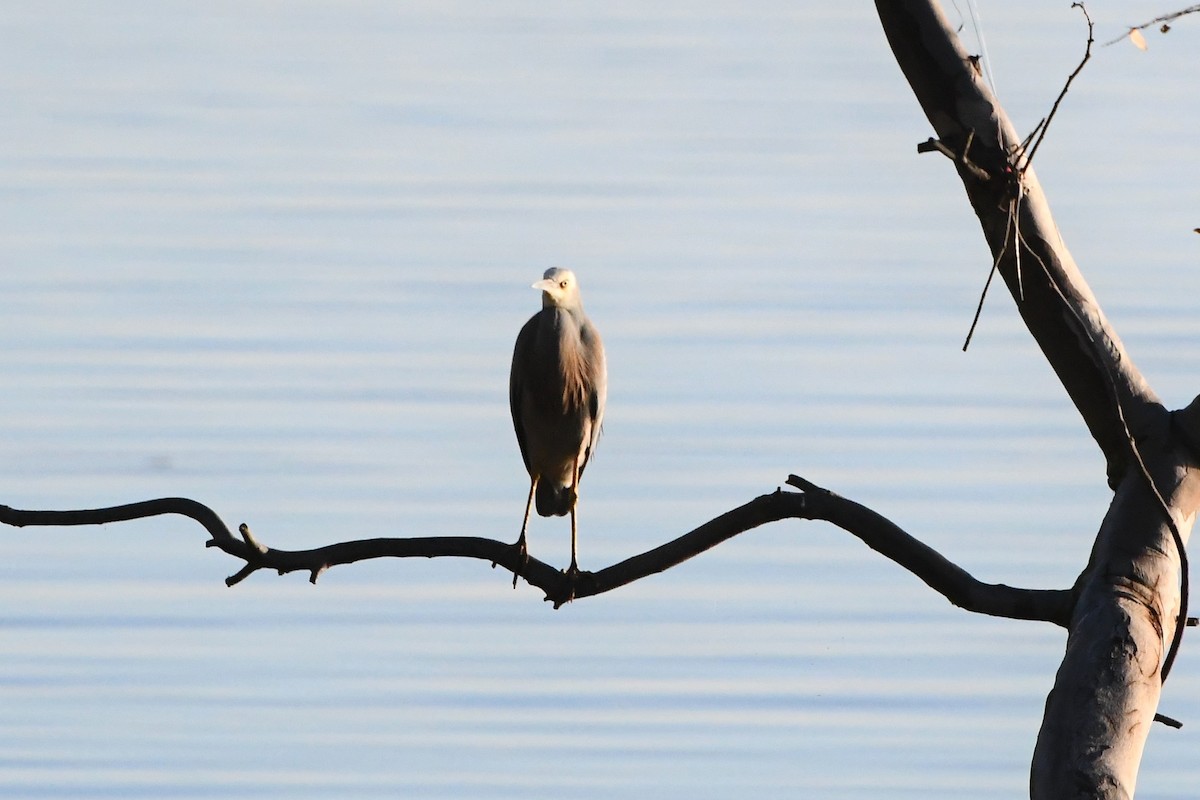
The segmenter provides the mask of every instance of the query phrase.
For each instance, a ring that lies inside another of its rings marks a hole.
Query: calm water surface
[[[990,299],[970,353],[959,349],[988,267],[982,241],[948,164],[914,150],[930,131],[892,61],[870,4],[684,3],[127,3],[115,8],[69,2],[6,9],[0,17],[0,264],[4,302],[0,323],[0,502],[27,508],[89,507],[173,494],[196,498],[280,548],[368,536],[466,534],[515,539],[527,486],[505,407],[511,340],[539,300],[527,286],[549,265],[573,266],[608,345],[612,383],[605,437],[583,489],[581,560],[594,569],[659,543],[798,474],[874,506],[984,579],[1038,587],[1066,587],[1081,567],[1107,501],[1101,458],[1001,293]],[[0,531],[0,797],[889,798],[1018,797],[1064,637],[1050,626],[970,617],[829,525],[789,523],[758,530],[655,579],[557,611],[481,563],[383,562],[333,569],[313,588],[300,576],[259,575],[231,590],[221,580],[238,568],[186,520],[163,519],[85,530]],[[1196,26],[1183,24],[1142,53],[1125,45],[1096,51],[1038,159],[1067,241],[1138,362],[1170,404],[1190,401],[1200,369],[1195,73]],[[1082,21],[1067,3],[980,8],[997,87],[1022,128],[1042,117],[1082,50]],[[1187,726],[1151,734],[1139,797],[1193,796],[1200,720],[1200,664],[1185,648],[1162,707]],[[1150,2],[1092,7],[1101,40],[1164,10]],[[567,523],[537,519],[530,535],[540,558],[566,563]]]

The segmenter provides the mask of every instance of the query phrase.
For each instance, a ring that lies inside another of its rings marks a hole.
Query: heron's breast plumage
[[[581,474],[599,434],[606,392],[606,366],[601,338],[584,314],[560,308],[544,308],[528,322],[518,338],[510,386],[510,400],[519,443],[530,474],[539,476],[539,514],[543,511],[542,492],[554,492],[557,498],[552,504],[548,498],[545,506],[555,508],[548,513],[565,513],[557,508],[569,509],[574,492],[573,477],[577,466]]]

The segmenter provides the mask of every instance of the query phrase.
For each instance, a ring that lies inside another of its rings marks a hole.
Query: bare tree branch
[[[1133,32],[1143,30],[1157,24],[1162,24],[1162,32],[1166,33],[1169,29],[1168,23],[1183,16],[1200,12],[1200,3],[1178,11],[1163,15],[1141,24],[1130,27],[1125,33],[1109,41],[1105,42],[1103,46],[1107,47],[1123,40],[1130,36]]]
[[[1037,590],[1016,588],[1001,584],[988,584],[980,581],[873,510],[814,485],[792,474],[787,483],[803,490],[806,501],[806,518],[825,520],[854,535],[870,547],[908,570],[955,605],[969,611],[1000,617],[1050,622],[1064,627],[1068,624],[1074,605],[1073,592],[1068,590]]]
[[[1196,470],[1197,412],[1192,408],[1170,414],[1146,383],[1106,319],[1058,233],[1024,145],[1000,105],[978,75],[935,0],[875,0],[880,17],[897,61],[940,139],[957,158],[958,172],[1001,274],[1024,321],[1105,455],[1113,501],[1098,533],[1088,565],[1076,582],[1066,652],[1048,699],[1033,758],[1030,791],[1035,800],[1066,797],[1127,798],[1132,797],[1144,744],[1157,710],[1163,680],[1178,647],[1186,603],[1186,543],[1200,503],[1200,475]],[[1086,60],[1092,46],[1090,21],[1088,51],[1056,102],[1056,108]],[[1042,142],[1048,120],[1041,122],[1029,141]],[[988,172],[986,181],[962,165],[969,162]],[[1023,276],[1021,262],[1037,266]],[[1164,661],[1164,640],[1172,642]]]
[[[1081,2],[1073,2],[1072,8],[1078,7],[1083,14],[1087,23],[1088,35],[1084,54],[1080,62],[1072,73],[1068,77],[1059,94],[1056,98],[1049,113],[1039,124],[1034,134],[1031,134],[1032,146],[1026,151],[1023,143],[1020,153],[1028,152],[1020,169],[1022,174],[1028,170],[1031,166],[1037,151],[1044,140],[1050,125],[1072,84],[1081,72],[1090,59],[1092,47],[1094,43],[1094,25],[1085,5]]]
[[[209,532],[213,543],[220,542],[223,550],[228,545],[227,552],[240,558],[246,557],[240,550],[244,545],[231,532],[215,511],[203,504],[187,498],[170,497],[96,509],[55,511],[51,510],[19,510],[0,504],[0,523],[17,527],[32,526],[64,526],[98,525],[170,514],[188,517],[199,523]]]
[[[557,568],[531,557],[523,562],[515,545],[481,537],[377,538],[342,542],[307,550],[280,550],[262,545],[243,523],[238,538],[210,508],[187,498],[166,498],[108,508],[68,511],[29,511],[0,505],[0,523],[16,526],[93,525],[175,513],[199,521],[212,536],[205,546],[216,547],[246,563],[225,582],[231,587],[263,568],[283,574],[302,570],[314,582],[329,567],[377,558],[458,557],[481,559],[516,573],[541,590],[556,608],[568,601],[605,593],[675,566],[739,534],[769,523],[791,518],[828,521],[842,528],[917,576],[957,606],[973,612],[1011,618],[1047,621],[1066,626],[1074,599],[1068,590],[1032,590],[982,583],[874,511],[792,475],[787,482],[802,492],[775,491],[750,501],[665,544],[595,572],[582,572],[574,583]]]
[[[1112,329],[1060,237],[1033,169],[1025,169],[1021,138],[988,87],[972,67],[970,59],[935,3],[928,0],[875,0],[891,49],[943,147],[959,155],[955,164],[993,256],[1021,316],[1105,455],[1110,486],[1116,486],[1129,466],[1129,439],[1113,408],[1119,401],[1135,429],[1142,408],[1160,404]],[[1020,263],[1043,263],[1044,273],[1036,281],[1021,275]],[[1009,212],[1018,196],[1018,219],[1011,225]]]

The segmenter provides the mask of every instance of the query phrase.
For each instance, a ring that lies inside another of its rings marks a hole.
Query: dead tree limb
[[[937,3],[932,0],[877,0],[876,6],[893,53],[945,151],[959,155],[954,163],[994,259],[1023,319],[1106,458],[1108,483],[1115,493],[1086,567],[1075,583],[1077,599],[1071,618],[1066,652],[1048,701],[1033,760],[1030,791],[1033,798],[1127,798],[1133,795],[1141,753],[1160,698],[1165,641],[1178,641],[1177,624],[1182,613],[1180,583],[1185,546],[1200,500],[1196,455],[1190,444],[1197,430],[1195,403],[1180,412],[1169,413],[1142,377],[1109,323],[1059,235],[1019,134],[975,69]]]
[[[1066,626],[1074,599],[1070,590],[1033,590],[981,582],[878,513],[793,475],[787,482],[802,492],[778,491],[758,497],[707,522],[676,539],[598,571],[582,573],[573,587],[562,571],[531,556],[523,565],[515,545],[484,537],[377,538],[342,542],[307,550],[280,550],[262,545],[243,523],[236,537],[213,510],[187,498],[167,498],[100,509],[65,511],[18,510],[0,504],[0,523],[16,526],[96,525],[168,514],[183,515],[201,523],[211,536],[205,546],[218,548],[246,564],[225,582],[231,587],[261,569],[280,573],[307,572],[313,583],[329,567],[377,558],[459,557],[483,560],[521,574],[531,585],[540,588],[557,607],[572,597],[580,599],[605,593],[675,566],[727,540],[765,524],[786,519],[824,520],[842,528],[921,579],[957,606],[973,612],[1018,619],[1047,621]]]
[[[1114,383],[1127,408],[1158,404],[1158,399],[1133,366],[1057,232],[1035,173],[1025,166],[1022,140],[993,95],[971,66],[970,59],[933,0],[878,0],[876,6],[893,52],[944,148],[961,156],[955,163],[993,255],[1000,255],[997,266],[1033,336],[1054,369],[1109,462],[1109,476],[1114,485],[1124,472],[1128,455],[1128,436],[1114,414]],[[1019,193],[1021,200],[1016,226],[1009,226],[1010,201]],[[1040,273],[1038,281],[1023,281],[1018,269],[1019,262]]]

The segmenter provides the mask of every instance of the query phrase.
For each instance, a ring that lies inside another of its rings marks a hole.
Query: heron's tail
[[[573,486],[567,486],[557,485],[550,481],[542,480],[538,482],[535,494],[535,503],[538,514],[543,517],[568,515],[576,498],[576,493]]]

